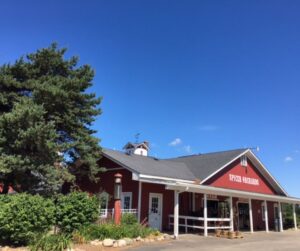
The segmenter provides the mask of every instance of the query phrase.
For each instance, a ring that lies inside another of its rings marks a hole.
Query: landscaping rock
[[[157,242],[158,241],[160,241],[164,240],[164,237],[163,236],[160,236],[156,237]]]
[[[94,240],[90,242],[91,245],[100,246],[103,244],[102,241],[98,240]]]
[[[112,239],[104,239],[102,243],[103,246],[106,247],[112,247],[113,246],[115,241]]]
[[[142,241],[142,238],[139,236],[134,240],[138,241]]]
[[[126,240],[122,239],[121,239],[117,241],[116,242],[118,247],[123,247],[127,245]]]
[[[168,234],[163,234],[163,238],[167,240],[171,239],[171,236]]]
[[[132,245],[134,241],[133,240],[133,239],[128,238],[124,238],[124,239],[126,243],[126,245]]]

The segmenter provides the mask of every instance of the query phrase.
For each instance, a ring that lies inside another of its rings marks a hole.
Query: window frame
[[[133,209],[132,208],[132,192],[122,192],[121,199],[121,203],[122,209],[129,210]],[[128,197],[130,198],[129,208],[124,208],[125,199],[123,198]]]

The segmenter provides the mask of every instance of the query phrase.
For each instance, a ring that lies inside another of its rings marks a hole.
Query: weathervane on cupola
[[[139,142],[140,133],[136,133],[138,134],[135,134],[135,143],[129,142],[122,148],[125,150],[126,154],[130,155],[134,154],[137,155],[148,156],[148,152],[150,148],[149,146],[149,142],[145,141],[141,142]]]

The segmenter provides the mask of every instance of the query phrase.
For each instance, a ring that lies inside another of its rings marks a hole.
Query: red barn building
[[[100,174],[100,184],[88,183],[84,180],[78,181],[79,186],[84,190],[101,196],[101,217],[107,217],[113,212],[114,174],[119,173],[123,174],[122,185],[122,212],[136,213],[140,222],[148,222],[149,226],[162,230],[173,230],[176,237],[179,231],[202,231],[206,237],[208,232],[217,229],[237,230],[241,231],[274,230],[283,231],[282,203],[293,204],[294,222],[295,229],[297,229],[295,206],[300,203],[300,199],[290,197],[261,162],[250,149],[241,149],[212,153],[187,156],[169,159],[160,159],[148,156],[149,147],[147,142],[137,144],[129,143],[125,145],[124,152],[107,149],[103,151],[103,156],[99,161],[99,166],[106,168],[105,172]]]

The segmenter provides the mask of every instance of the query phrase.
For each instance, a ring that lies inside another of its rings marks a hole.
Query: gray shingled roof
[[[194,175],[196,177],[201,180],[203,180],[225,165],[238,156],[247,150],[248,149],[236,149],[238,150],[233,150],[218,152],[203,154],[188,156],[170,159],[168,159],[174,162],[184,163],[188,168]]]
[[[123,152],[107,149],[103,150],[104,155],[123,166],[124,166],[131,170],[140,174],[179,179],[188,180],[192,181],[196,179],[202,180],[209,176],[223,166],[242,153],[246,151],[246,149],[242,149],[220,152],[187,156],[183,157],[168,159],[158,159],[151,157],[142,156],[133,154],[129,155]]]

